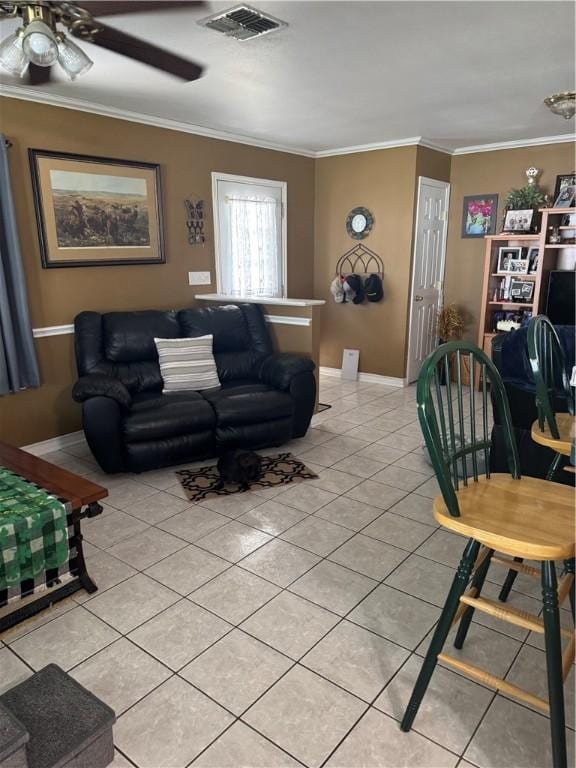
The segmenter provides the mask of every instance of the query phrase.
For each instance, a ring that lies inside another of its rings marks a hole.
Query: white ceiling
[[[104,50],[84,44],[95,65],[89,73],[75,82],[60,80],[42,88],[48,97],[63,97],[222,131],[299,151],[313,152],[420,137],[447,149],[573,133],[574,124],[550,113],[541,102],[547,94],[574,88],[575,8],[573,2],[487,2],[410,2],[260,2],[253,0],[252,5],[288,22],[289,27],[282,32],[240,43],[197,25],[195,20],[237,4],[214,2],[201,9],[184,9],[106,18],[107,23],[205,64],[205,77],[188,84]],[[2,74],[0,82],[25,96],[28,89],[18,79]],[[7,20],[0,25],[0,37],[7,35],[15,23]]]

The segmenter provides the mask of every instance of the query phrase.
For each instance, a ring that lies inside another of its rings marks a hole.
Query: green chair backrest
[[[514,478],[520,478],[520,467],[507,396],[499,372],[491,360],[477,346],[465,341],[453,341],[440,346],[424,361],[418,378],[417,391],[418,416],[426,444],[444,500],[450,514],[456,517],[460,516],[457,494],[461,480],[464,486],[482,476],[489,477],[490,447],[489,410],[492,402],[498,413],[505,443],[509,470]],[[467,362],[470,386],[463,385],[463,366]],[[455,381],[451,381],[451,374],[455,376]],[[479,382],[479,391],[475,386]]]
[[[544,315],[537,315],[530,320],[527,337],[529,358],[536,385],[536,402],[538,410],[539,429],[543,429],[546,422],[552,437],[557,439],[560,437],[555,417],[554,404],[558,396],[563,396],[567,404],[568,412],[574,415],[574,396],[570,387],[564,352],[556,331],[549,319]]]

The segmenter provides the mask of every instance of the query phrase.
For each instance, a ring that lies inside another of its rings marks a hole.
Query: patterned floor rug
[[[283,453],[275,455],[262,457],[262,472],[259,480],[252,483],[248,489],[235,484],[220,485],[220,478],[216,465],[207,466],[199,469],[177,471],[176,474],[188,499],[195,503],[220,496],[282,485],[307,479],[313,479],[318,476],[290,453]]]

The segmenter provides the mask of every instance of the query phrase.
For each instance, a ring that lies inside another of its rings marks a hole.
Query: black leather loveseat
[[[83,426],[88,443],[101,468],[108,473],[127,471],[140,472],[163,466],[216,456],[224,451],[238,447],[253,449],[275,446],[306,433],[314,409],[316,390],[313,362],[305,357],[275,353],[261,308],[253,303],[176,311],[149,311],[108,313],[84,312],[75,318],[75,347],[79,378],[73,389],[73,398],[82,404]],[[154,339],[200,336],[213,334],[213,347],[221,388],[208,390],[162,393],[163,384]]]

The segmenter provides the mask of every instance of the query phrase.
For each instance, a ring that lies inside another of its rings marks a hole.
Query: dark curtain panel
[[[4,136],[0,133],[0,395],[39,385],[39,374],[28,308],[26,288],[10,182],[10,175],[6,142]]]

